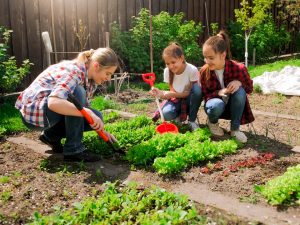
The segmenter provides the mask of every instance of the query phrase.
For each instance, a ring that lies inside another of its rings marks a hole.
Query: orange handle
[[[94,122],[90,115],[83,109],[80,110],[81,113],[88,122],[89,124],[93,124]],[[110,141],[109,140],[109,139],[105,133],[101,130],[100,131],[98,130],[96,131],[101,138],[106,142]]]

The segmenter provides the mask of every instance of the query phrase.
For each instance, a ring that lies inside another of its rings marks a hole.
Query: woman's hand
[[[236,92],[242,84],[240,81],[236,80],[232,81],[227,85],[227,87],[228,93],[232,94]]]
[[[93,111],[88,108],[84,108],[91,117],[94,122],[93,124],[90,124],[91,128],[97,131],[99,130],[103,130],[104,126],[104,124],[100,117],[97,116]]]
[[[114,137],[115,136],[106,131],[103,131],[109,139],[110,142],[112,143],[116,143],[117,141],[118,140]]]

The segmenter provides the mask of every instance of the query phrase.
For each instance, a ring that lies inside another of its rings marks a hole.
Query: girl
[[[164,70],[164,82],[168,83],[170,90],[168,91],[162,91],[156,88],[150,91],[150,95],[163,99],[167,100],[163,106],[162,110],[164,118],[168,121],[180,116],[181,121],[185,121],[186,116],[182,115],[184,112],[184,105],[187,104],[189,119],[188,123],[192,131],[199,127],[197,123],[195,122],[202,98],[202,94],[200,86],[197,82],[198,78],[198,71],[196,67],[186,62],[183,51],[180,45],[176,43],[172,43],[165,48],[163,52],[162,57],[167,67]]]
[[[98,85],[111,79],[111,75],[114,73],[118,66],[118,59],[114,51],[109,48],[100,48],[96,50],[92,50],[80,53],[76,59],[62,62],[50,66],[37,77],[30,86],[21,93],[16,102],[15,107],[20,110],[24,124],[30,128],[36,128],[42,131],[39,139],[50,146],[54,152],[63,152],[65,161],[84,161],[88,162],[100,160],[99,156],[86,152],[82,143],[83,132],[91,129],[98,130],[102,130],[104,126],[102,119],[102,114],[98,111],[88,107],[90,98]],[[75,106],[67,100],[69,93],[72,93],[83,106],[85,110],[89,113],[94,122],[90,127]],[[61,145],[61,138],[67,137],[64,146]],[[106,132],[111,141],[116,141],[112,135]]]
[[[231,121],[231,135],[241,142],[246,144],[247,138],[244,133],[239,130],[240,125],[252,122],[254,119],[247,96],[253,89],[253,83],[245,66],[234,61],[230,60],[230,51],[229,38],[222,30],[218,35],[210,37],[203,45],[203,54],[206,64],[200,69],[200,81],[205,102],[205,111],[208,116],[208,125],[211,132],[217,136],[224,136],[224,131],[219,127],[218,122],[219,118],[230,119]]]

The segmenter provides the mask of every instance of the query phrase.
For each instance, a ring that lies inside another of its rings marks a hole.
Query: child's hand
[[[160,90],[156,88],[153,88],[153,89],[149,91],[149,94],[154,97],[161,97],[162,94],[163,96],[163,92]]]
[[[222,97],[227,97],[227,93],[228,95],[229,93],[227,88],[222,88],[224,89],[219,90],[218,95]]]
[[[228,94],[229,93],[231,93],[232,94],[238,90],[241,85],[242,85],[240,81],[236,80],[232,81],[227,85]]]

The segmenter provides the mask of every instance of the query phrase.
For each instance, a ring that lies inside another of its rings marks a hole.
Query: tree
[[[248,41],[250,37],[251,33],[256,26],[263,22],[268,14],[267,13],[267,12],[271,7],[274,1],[275,0],[253,0],[252,4],[251,6],[248,0],[242,0],[240,9],[235,9],[235,15],[237,19],[237,23],[238,22],[242,24],[242,29],[244,30],[245,34],[245,66],[248,67]]]

